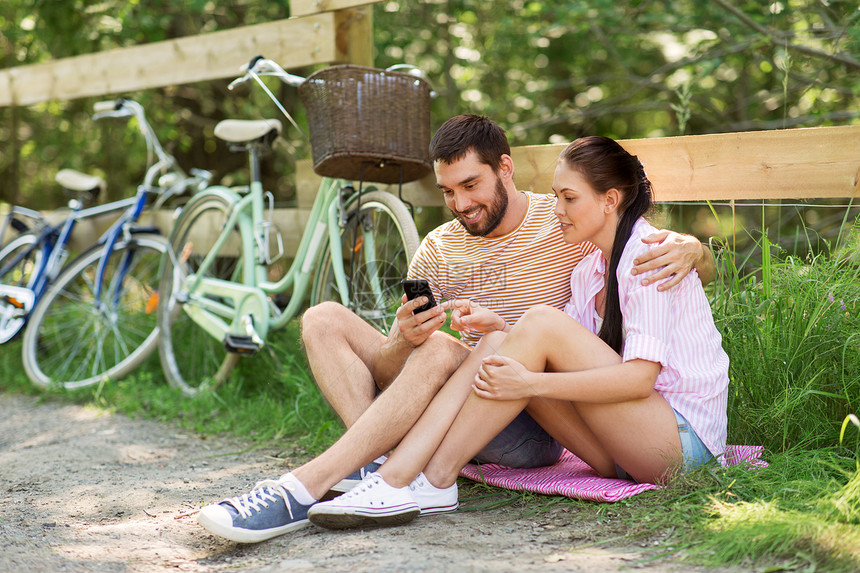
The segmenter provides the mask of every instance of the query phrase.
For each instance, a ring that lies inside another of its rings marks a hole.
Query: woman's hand
[[[460,299],[447,301],[441,305],[444,310],[452,309],[451,318],[451,329],[462,332],[478,332],[487,333],[499,330],[505,331],[507,324],[503,318],[494,312],[479,305],[471,300]]]
[[[529,383],[530,378],[535,374],[520,363],[510,358],[497,355],[492,355],[484,358],[475,378],[473,390],[479,397],[494,400],[514,400],[536,396],[535,388]]]

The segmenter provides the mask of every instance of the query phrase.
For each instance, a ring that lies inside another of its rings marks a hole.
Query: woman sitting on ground
[[[404,523],[418,515],[450,511],[458,507],[456,481],[461,468],[524,408],[555,439],[605,477],[618,477],[659,484],[723,454],[726,442],[728,362],[699,278],[692,272],[675,288],[659,292],[655,283],[645,286],[629,272],[636,257],[647,247],[640,239],[655,230],[642,218],[651,207],[651,186],[638,159],[608,137],[585,137],[572,142],[560,155],[553,182],[561,230],[567,243],[590,241],[599,248],[583,260],[571,274],[571,300],[563,312],[548,306],[531,308],[509,333],[490,332],[507,326],[494,312],[463,301],[454,303],[453,323],[484,331],[496,353],[485,357],[477,373],[464,367],[450,380],[383,466],[351,491],[331,501],[315,505],[307,514],[312,523],[331,528]]]

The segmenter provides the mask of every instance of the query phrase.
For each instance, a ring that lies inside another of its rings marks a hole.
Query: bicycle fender
[[[233,205],[242,198],[239,194],[229,188],[222,186],[211,186],[202,191],[195,193],[187,203],[181,209],[191,209],[197,203],[213,196],[218,196]],[[174,239],[175,227],[170,234],[170,239]]]

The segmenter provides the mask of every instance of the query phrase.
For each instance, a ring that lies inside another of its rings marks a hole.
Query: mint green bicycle
[[[269,331],[281,328],[300,311],[310,288],[311,305],[331,299],[346,306],[385,333],[402,298],[399,281],[406,276],[408,266],[419,244],[418,234],[406,204],[396,196],[371,186],[357,189],[345,179],[323,178],[294,259],[284,277],[276,281],[268,280],[268,267],[284,253],[271,220],[273,196],[262,189],[257,158],[277,138],[282,126],[278,120],[224,120],[215,129],[216,136],[249,155],[251,182],[246,188],[210,187],[194,196],[182,210],[171,233],[159,290],[158,324],[160,328],[159,349],[162,366],[168,382],[190,397],[206,386],[216,386],[225,380],[241,355],[251,355],[263,346]],[[237,84],[254,78],[292,123],[297,126],[259,77],[267,74],[298,88],[306,79],[288,73],[271,60],[255,58]],[[430,96],[424,80],[403,73],[375,71],[385,82],[401,80]],[[273,295],[291,291],[286,308],[276,306]],[[361,166],[362,172],[381,168],[382,159]],[[358,85],[359,103],[373,94]],[[426,130],[429,139],[429,113]]]

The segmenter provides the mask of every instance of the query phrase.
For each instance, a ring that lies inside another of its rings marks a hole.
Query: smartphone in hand
[[[427,281],[422,279],[417,280],[413,279],[406,279],[400,282],[408,299],[412,300],[423,295],[428,298],[428,302],[415,310],[412,314],[416,314],[433,308],[436,304],[433,294]]]

